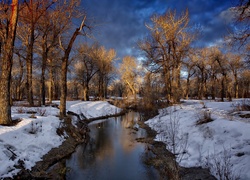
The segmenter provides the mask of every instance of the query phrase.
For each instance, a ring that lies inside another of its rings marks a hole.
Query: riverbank
[[[43,156],[41,161],[37,162],[35,166],[30,170],[26,170],[24,167],[20,167],[21,171],[15,176],[14,175],[14,179],[63,179],[65,178],[65,174],[67,170],[65,164],[66,158],[70,156],[75,150],[78,145],[83,143],[87,143],[89,138],[88,135],[89,130],[88,129],[87,124],[83,122],[79,123],[77,123],[77,127],[73,126],[72,123],[72,117],[69,116],[69,117],[64,120],[64,123],[62,127],[57,130],[58,135],[60,135],[66,132],[68,136],[64,142],[58,147],[51,149],[48,153]]]
[[[249,167],[250,167],[249,155],[250,145],[249,147],[250,137],[250,120],[249,116],[250,112],[249,100],[245,99],[233,99],[233,101],[220,102],[211,100],[185,100],[180,104],[161,109],[159,110],[159,114],[145,122],[148,126],[158,133],[154,137],[156,141],[164,142],[166,148],[168,149],[176,155],[176,160],[180,166],[185,167],[180,173],[181,176],[185,175],[186,177],[194,168],[192,167],[203,167],[209,169],[210,173],[218,179],[249,179],[250,177]],[[196,168],[195,170],[200,171],[201,168]]]
[[[0,179],[8,179],[28,177],[56,177],[56,174],[62,174],[67,169],[51,170],[58,166],[58,162],[64,159],[73,152],[75,151],[75,147],[86,140],[86,131],[88,130],[82,127],[87,127],[87,122],[78,124],[78,118],[68,118],[62,121],[58,119],[59,109],[57,108],[59,101],[55,101],[55,105],[51,105],[44,107],[29,107],[23,102],[15,102],[15,103],[11,110],[12,112],[13,126],[0,126],[0,152],[0,162],[1,166],[0,171]],[[98,101],[93,102],[73,101],[67,101],[67,109],[77,113],[83,114],[90,119],[92,118],[112,116],[116,113],[120,113],[121,109],[118,108],[106,102]]]
[[[154,166],[159,171],[162,178],[163,179],[180,180],[178,179],[187,180],[197,180],[201,179],[212,180],[216,180],[216,178],[209,173],[208,169],[203,169],[198,167],[188,168],[182,167],[178,165],[173,154],[166,149],[166,145],[162,142],[156,141],[154,140],[157,134],[157,132],[152,129],[146,124],[142,121],[139,121],[139,126],[147,131],[147,138],[140,138],[136,140],[139,142],[148,143],[150,149],[154,154],[155,156],[150,159],[145,163],[147,163]]]

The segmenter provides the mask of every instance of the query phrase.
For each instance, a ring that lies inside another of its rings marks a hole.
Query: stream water
[[[160,179],[158,172],[153,167],[146,165],[144,160],[149,154],[146,144],[136,142],[135,138],[145,137],[146,133],[144,129],[137,127],[138,114],[134,112],[128,112],[126,115],[119,117],[96,121],[89,124],[90,132],[90,139],[89,143],[78,146],[75,153],[67,160],[66,164],[69,170],[66,175],[66,178],[72,180],[92,180],[134,180]]]

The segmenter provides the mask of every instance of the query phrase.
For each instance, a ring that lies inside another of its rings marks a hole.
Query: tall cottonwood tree
[[[0,29],[1,37],[0,35],[1,40],[0,47],[0,55],[1,61],[0,68],[0,124],[4,124],[7,125],[11,124],[11,118],[10,93],[10,89],[11,73],[13,61],[13,55],[14,45],[16,34],[16,28],[18,16],[18,0],[12,0],[12,5],[8,4],[9,1],[2,1],[0,4]]]
[[[156,72],[161,72],[164,78],[165,82],[165,87],[166,97],[168,101],[179,101],[181,97],[181,68],[183,59],[186,57],[190,44],[194,40],[194,36],[191,29],[188,25],[189,21],[189,15],[188,10],[180,15],[177,15],[175,11],[168,10],[165,14],[161,15],[154,15],[151,19],[153,26],[147,26],[151,33],[150,37],[139,43],[140,48],[145,52],[147,59],[146,63],[149,68]]]

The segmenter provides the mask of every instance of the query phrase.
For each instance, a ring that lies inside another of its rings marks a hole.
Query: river
[[[158,171],[151,166],[145,165],[145,158],[152,155],[148,149],[146,144],[137,142],[136,139],[147,136],[145,130],[138,127],[136,123],[139,117],[138,113],[130,112],[123,116],[95,121],[89,124],[90,132],[90,139],[89,143],[78,146],[75,153],[67,160],[66,165],[68,169],[66,176],[66,179],[73,180],[110,180],[135,180],[160,179]]]

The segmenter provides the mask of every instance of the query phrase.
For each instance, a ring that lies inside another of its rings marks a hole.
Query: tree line
[[[145,104],[149,105],[163,98],[168,102],[179,102],[181,98],[209,98],[214,99],[218,97],[223,98],[236,98],[249,97],[250,73],[247,67],[249,58],[249,26],[239,26],[244,28],[228,35],[225,40],[229,42],[230,47],[235,47],[234,51],[218,46],[202,48],[194,48],[193,44],[198,38],[199,30],[189,24],[189,10],[179,14],[172,10],[160,15],[156,14],[151,17],[151,24],[146,24],[149,34],[138,42],[138,47],[142,52],[144,59],[141,63],[133,56],[125,56],[118,67],[115,49],[106,49],[97,43],[90,44],[80,43],[74,47],[77,36],[88,36],[92,28],[86,14],[80,5],[80,0],[26,0],[22,1],[14,0],[3,0],[0,4],[0,106],[0,124],[11,124],[11,105],[13,100],[26,100],[30,106],[39,105],[45,105],[55,99],[60,99],[60,118],[64,118],[66,114],[66,99],[75,99],[90,100],[90,95],[102,100],[108,96],[131,97],[136,100],[138,96],[142,96]],[[238,14],[237,24],[249,24],[249,1],[240,1],[239,6],[231,12]]]

